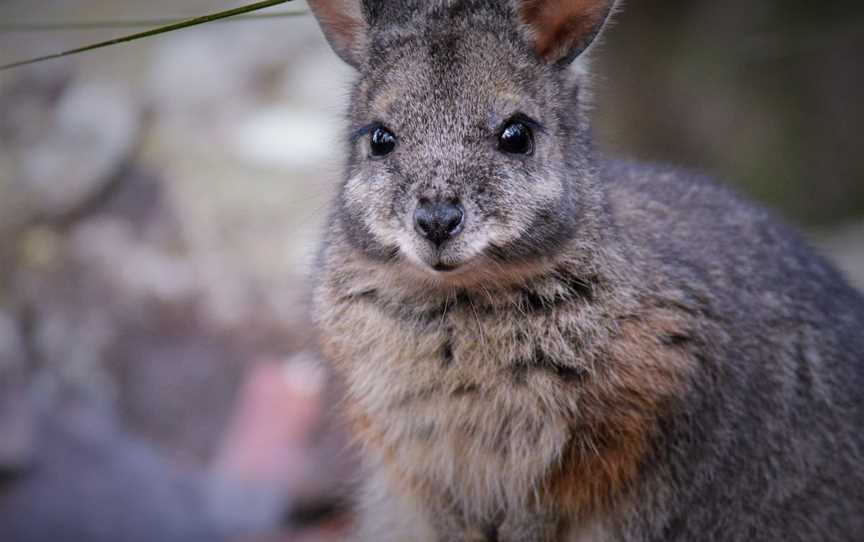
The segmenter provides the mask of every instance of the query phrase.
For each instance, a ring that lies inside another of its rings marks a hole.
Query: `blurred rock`
[[[28,382],[25,344],[20,332],[18,322],[0,306],[0,436],[0,480],[16,476],[31,465],[33,454],[33,411]]]
[[[323,115],[311,113],[301,107],[272,106],[247,116],[237,128],[232,149],[238,158],[254,165],[289,170],[312,170],[322,163],[333,159],[335,153],[341,151],[340,147],[331,144],[339,139],[338,127]]]
[[[45,542],[59,540],[70,542],[215,542],[274,531],[278,524],[272,517],[252,521],[250,515],[225,515],[215,503],[226,499],[239,504],[242,500],[231,493],[244,496],[249,504],[254,491],[237,486],[222,485],[219,492],[213,492],[213,482],[202,473],[180,469],[165,462],[150,445],[127,434],[101,409],[67,405],[62,408],[41,412],[33,462],[29,469],[16,478],[0,483],[0,540],[11,542]]]
[[[4,140],[8,145],[1,157],[0,171],[8,180],[2,183],[7,191],[14,192],[20,213],[49,220],[58,220],[79,212],[105,189],[131,154],[139,133],[138,107],[125,90],[111,83],[90,81],[74,82],[64,88],[57,97],[56,83],[32,88],[26,93],[13,93],[0,99],[3,121]]]
[[[0,87],[0,240],[8,244],[10,235],[33,217],[34,203],[28,199],[25,182],[20,178],[21,155],[26,149],[39,144],[40,136],[50,130],[54,108],[68,85],[70,75],[64,70],[50,69],[35,70]]]
[[[7,380],[0,385],[0,433],[2,437],[0,441],[0,484],[5,480],[15,479],[22,475],[33,466],[36,449],[34,408],[25,383],[19,379],[13,382]]]
[[[25,351],[23,339],[21,337],[17,321],[7,312],[0,307],[0,379],[21,371],[25,365]]]

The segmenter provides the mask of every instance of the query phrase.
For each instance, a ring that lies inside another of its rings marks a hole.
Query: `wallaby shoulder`
[[[690,349],[697,365],[681,411],[664,422],[662,441],[677,443],[663,448],[655,462],[666,466],[652,474],[659,481],[641,486],[646,498],[665,502],[639,524],[633,539],[644,539],[645,532],[654,532],[658,540],[691,540],[695,532],[710,540],[779,540],[794,535],[796,540],[851,540],[864,508],[864,480],[858,467],[864,448],[860,425],[864,419],[864,306],[862,296],[844,281],[837,271],[790,228],[770,212],[739,198],[733,191],[709,179],[679,169],[627,162],[607,162],[601,168],[607,184],[610,209],[620,237],[629,244],[631,264],[641,271],[647,293],[674,301],[691,322]],[[730,503],[727,512],[738,519],[734,528],[715,523],[718,502]],[[692,481],[685,486],[675,481],[684,479]],[[687,510],[686,517],[670,511]],[[842,502],[831,495],[844,495]]]
[[[608,193],[609,207],[620,232],[638,252],[637,256],[662,274],[671,274],[666,279],[713,288],[716,301],[747,305],[745,295],[773,294],[787,297],[788,303],[768,303],[762,305],[773,312],[781,305],[793,311],[805,308],[827,312],[848,304],[848,310],[860,310],[862,298],[830,263],[814,249],[791,227],[765,208],[746,201],[730,188],[708,177],[679,168],[634,162],[609,160],[602,163],[601,170]],[[726,293],[735,299],[722,299]]]

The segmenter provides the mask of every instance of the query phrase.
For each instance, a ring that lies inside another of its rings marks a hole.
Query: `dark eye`
[[[532,153],[534,148],[534,143],[533,134],[530,128],[524,123],[517,121],[511,121],[505,125],[499,137],[498,146],[501,151],[511,154],[520,154],[527,155]]]
[[[392,153],[396,145],[396,138],[394,134],[385,128],[381,127],[376,127],[371,133],[370,146],[372,155],[376,157],[382,157]]]

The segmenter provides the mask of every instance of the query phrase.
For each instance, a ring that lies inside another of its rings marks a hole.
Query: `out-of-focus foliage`
[[[597,83],[601,135],[610,148],[650,159],[674,162],[710,171],[798,221],[823,225],[851,219],[864,215],[864,155],[860,151],[864,121],[864,4],[855,0],[812,2],[801,0],[628,0],[598,57],[600,78]]]

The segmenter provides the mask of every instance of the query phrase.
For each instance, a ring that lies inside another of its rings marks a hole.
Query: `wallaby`
[[[674,169],[604,159],[593,149],[584,53],[614,10],[614,0],[309,0],[333,49],[360,72],[350,102],[349,159],[322,248],[315,305],[323,349],[345,386],[347,417],[365,455],[365,485],[359,498],[357,539],[367,541],[864,541],[864,298],[784,224],[709,180]]]

